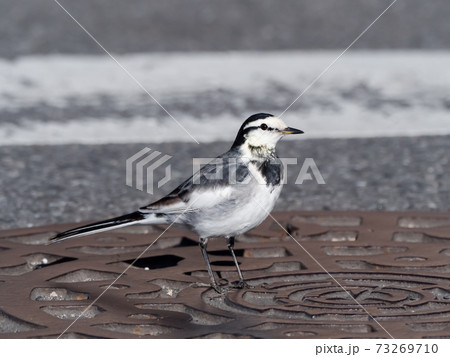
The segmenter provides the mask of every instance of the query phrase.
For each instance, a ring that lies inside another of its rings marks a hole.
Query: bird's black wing
[[[205,190],[216,190],[231,184],[242,184],[248,179],[251,174],[246,163],[236,158],[236,156],[226,153],[210,162],[189,178],[182,183],[170,193],[166,196],[155,202],[140,209],[140,211],[157,211],[161,210],[166,212],[173,208],[177,211],[184,205],[188,206],[193,193]]]

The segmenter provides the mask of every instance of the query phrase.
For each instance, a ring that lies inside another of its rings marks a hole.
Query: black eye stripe
[[[262,129],[261,126],[252,126],[254,127],[249,127],[245,129],[242,131],[242,135],[248,135],[251,131],[255,131],[256,130]],[[278,129],[267,126],[267,129],[264,130],[270,131],[274,131],[278,130]]]
[[[264,123],[260,125],[260,128],[263,130],[271,129],[272,128],[268,128],[268,126]]]
[[[261,129],[261,126],[253,126],[245,127],[241,128],[232,146],[232,148],[238,147],[239,146],[243,144],[248,136],[252,131],[259,130]],[[278,129],[276,128],[268,127],[268,125],[266,130],[271,131],[278,131]]]

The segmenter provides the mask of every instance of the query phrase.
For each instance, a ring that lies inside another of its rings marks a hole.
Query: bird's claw
[[[214,290],[219,294],[224,294],[230,290],[230,289],[226,287],[222,287],[216,284],[215,285],[211,285]]]
[[[252,287],[244,281],[242,280],[239,281],[232,284],[233,289],[234,288],[241,289],[251,289]]]

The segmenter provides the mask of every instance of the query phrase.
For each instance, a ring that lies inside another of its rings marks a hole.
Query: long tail
[[[49,243],[54,243],[62,241],[67,239],[79,237],[92,234],[110,230],[138,223],[140,221],[146,220],[149,217],[138,211],[132,213],[118,217],[103,221],[75,228],[58,234],[54,237],[49,240]]]

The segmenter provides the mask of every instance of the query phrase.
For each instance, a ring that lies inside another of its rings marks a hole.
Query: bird
[[[226,244],[236,267],[239,280],[233,287],[242,288],[250,286],[245,282],[234,251],[235,238],[257,226],[265,220],[272,210],[281,192],[283,184],[284,174],[282,162],[276,153],[276,146],[280,139],[287,135],[305,133],[301,130],[289,127],[279,117],[266,113],[258,113],[250,116],[242,124],[230,149],[207,164],[163,198],[138,209],[137,211],[107,220],[75,228],[58,234],[49,240],[49,243],[60,242],[70,238],[75,238],[136,224],[173,224],[189,229],[198,235],[200,249],[208,271],[211,287],[219,293],[223,293],[228,289],[217,284],[208,256],[207,247],[209,239],[222,237],[226,239]]]

